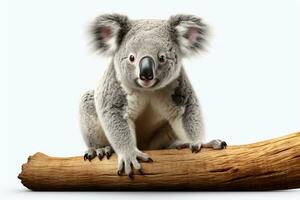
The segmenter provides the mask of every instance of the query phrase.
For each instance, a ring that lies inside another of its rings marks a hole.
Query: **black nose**
[[[143,80],[152,80],[154,77],[154,71],[155,63],[153,59],[154,58],[148,57],[150,56],[146,56],[142,58],[139,63],[140,73],[140,79]]]

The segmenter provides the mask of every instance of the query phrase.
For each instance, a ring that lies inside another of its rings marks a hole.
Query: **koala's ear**
[[[96,49],[100,52],[109,55],[113,55],[121,43],[123,38],[130,28],[130,22],[127,16],[116,14],[108,14],[106,15],[102,15],[96,18],[91,27],[90,31],[92,35],[93,43],[94,41]]]
[[[170,26],[171,32],[171,34],[173,38],[178,45],[183,55],[189,56],[190,55],[199,52],[199,50],[203,50],[206,42],[206,38],[208,35],[208,28],[206,24],[202,23],[201,19],[195,16],[191,15],[174,15],[176,16],[171,16],[168,22]]]

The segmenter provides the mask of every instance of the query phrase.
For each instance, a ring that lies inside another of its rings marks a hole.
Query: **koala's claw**
[[[98,154],[98,157],[100,161],[103,159],[104,155],[100,154]]]
[[[128,175],[129,178],[133,179],[134,178],[133,173],[133,171],[131,171]]]
[[[88,149],[85,153],[83,157],[84,161],[88,160],[91,161],[96,155],[96,154],[95,150],[91,149]]]
[[[193,154],[194,153],[198,153],[201,149],[201,144],[190,144],[190,148]]]
[[[138,156],[137,159],[139,161],[149,162],[153,162],[153,159],[149,157],[147,158],[142,158]]]
[[[221,142],[221,147],[222,149],[226,149],[227,147],[227,143],[224,141]]]
[[[105,155],[105,153],[103,149],[104,148],[98,148],[97,150],[96,148],[96,153],[100,161],[101,160],[102,160]]]
[[[153,162],[153,159],[149,157],[146,162]]]
[[[111,157],[112,153],[110,152],[108,153],[106,153],[107,160],[108,159]]]
[[[104,146],[106,147],[96,149],[96,152],[99,159],[101,160],[106,156],[107,159],[109,159],[112,154],[113,150],[111,146]]]
[[[90,161],[94,158],[93,155],[90,155],[87,153],[84,154],[84,159],[85,161],[88,160]]]
[[[117,173],[118,176],[121,176],[122,175],[122,171],[120,170],[118,170]]]
[[[117,174],[118,176],[122,176],[122,175],[124,172],[124,162],[120,163],[122,164],[119,163],[121,161],[118,161],[118,166]]]
[[[87,153],[85,153],[83,159],[84,157],[84,161],[88,159],[88,157]]]
[[[109,159],[114,151],[113,150],[111,146],[107,146],[104,148],[104,152],[107,158],[108,159]]]

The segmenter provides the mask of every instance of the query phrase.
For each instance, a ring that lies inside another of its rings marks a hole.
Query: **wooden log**
[[[153,159],[154,163],[142,163],[144,175],[136,173],[132,180],[126,176],[118,176],[116,173],[117,159],[115,154],[109,159],[100,160],[84,161],[82,156],[76,157],[61,158],[51,157],[41,153],[37,153],[29,158],[27,163],[22,166],[22,171],[18,176],[21,180],[23,185],[32,190],[133,190],[270,190],[300,188],[300,132],[278,138],[252,144],[236,146],[230,146],[224,150],[203,149],[196,154],[187,149],[181,150],[164,150],[146,151]]]

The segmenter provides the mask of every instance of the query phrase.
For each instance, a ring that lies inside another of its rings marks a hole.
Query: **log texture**
[[[42,153],[38,153],[28,158],[28,162],[22,166],[22,171],[18,176],[21,180],[23,185],[32,190],[52,190],[56,191],[61,190],[223,190],[270,190],[300,188],[300,132],[278,138],[247,145],[231,146],[224,150],[203,149],[197,154],[191,153],[189,149],[179,150],[164,150],[146,151],[154,161],[153,163],[142,163],[144,175],[136,174],[132,180],[126,176],[117,176],[116,171],[117,162],[115,153],[109,160],[105,159],[101,161],[97,159],[90,161],[84,161],[82,156],[64,158],[50,157]]]

